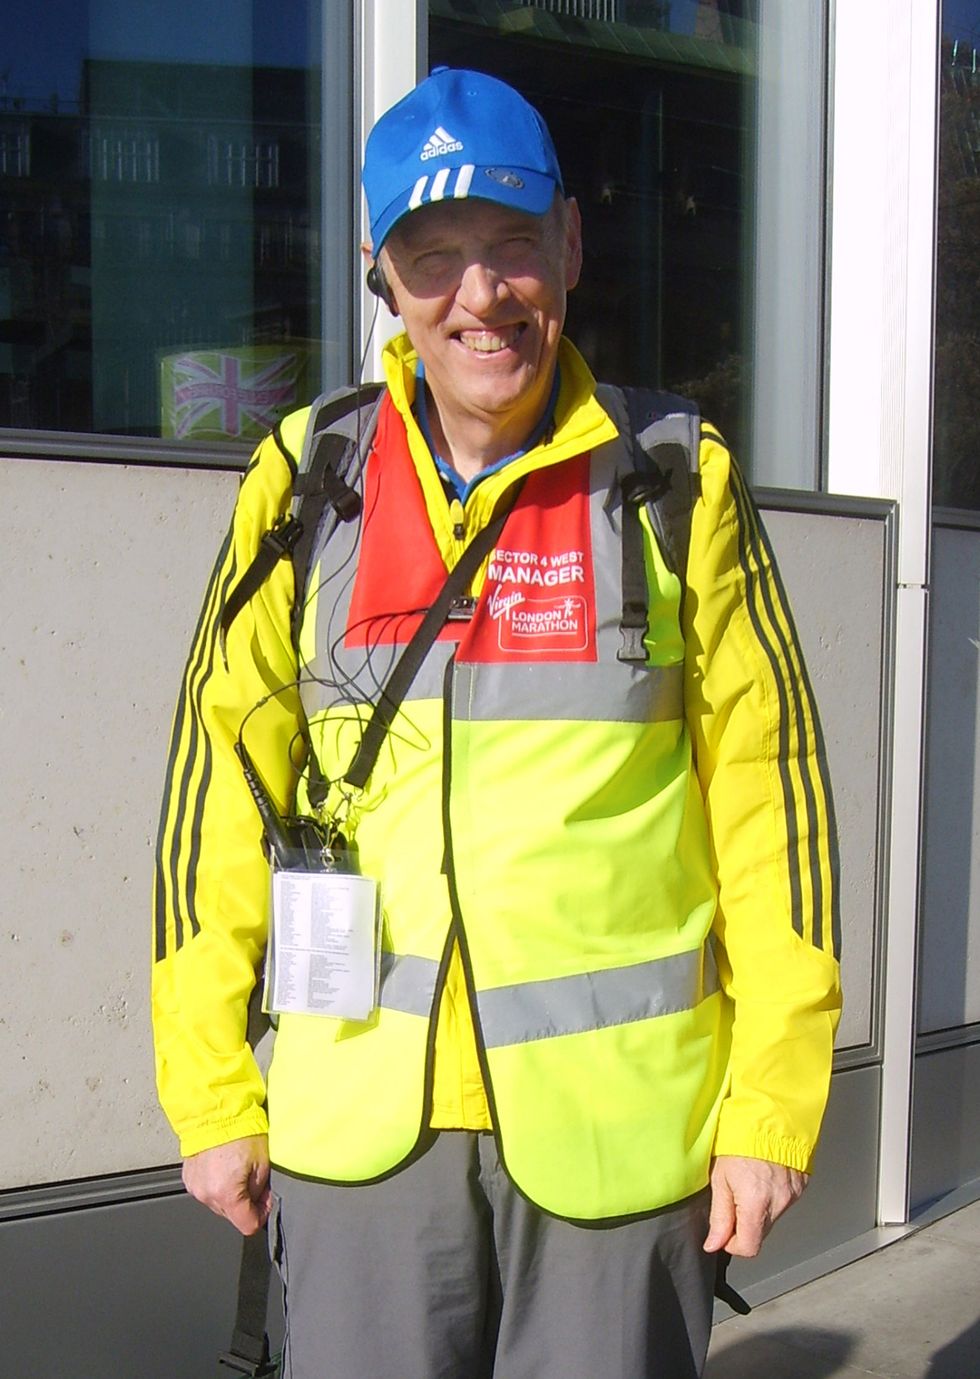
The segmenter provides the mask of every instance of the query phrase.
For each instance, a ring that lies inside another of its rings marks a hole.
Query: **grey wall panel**
[[[911,1198],[913,1206],[924,1204],[966,1183],[980,1179],[980,1042],[919,1055],[916,1059],[914,1075]]]
[[[928,677],[925,836],[920,951],[919,1031],[923,1033],[980,1021],[980,778],[978,664],[980,657],[980,532],[939,527],[934,530],[930,606],[930,652]]]
[[[876,1066],[837,1072],[833,1077],[830,1098],[812,1178],[801,1200],[777,1223],[757,1260],[733,1262],[730,1278],[736,1288],[746,1287],[774,1276],[833,1247],[855,1238],[877,1225],[875,1220],[880,1090],[880,1072]]]
[[[31,460],[0,461],[0,499],[5,520],[0,562],[3,614],[0,624],[0,682],[5,686],[0,731],[4,789],[0,793],[0,857],[5,895],[0,933],[0,1065],[4,1068],[0,1188],[101,1174],[175,1160],[177,1147],[156,1106],[148,1025],[149,906],[152,856],[171,714],[201,597],[238,486],[233,474]]]
[[[763,516],[793,608],[824,729],[832,779],[840,839],[842,888],[844,1012],[838,1039],[839,1048],[872,1042],[880,752],[886,529],[882,519],[770,511]]]
[[[12,1376],[83,1376],[87,1379],[205,1379],[232,1372],[218,1367],[215,1356],[229,1346],[235,1313],[240,1239],[230,1226],[184,1196],[167,1198],[0,1223],[0,1335],[2,1339],[1,1373]]]

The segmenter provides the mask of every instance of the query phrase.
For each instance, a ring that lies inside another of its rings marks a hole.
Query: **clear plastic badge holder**
[[[271,918],[262,1008],[273,1016],[286,1013],[330,1017],[352,1021],[367,1021],[377,1008],[380,977],[380,938],[381,912],[377,881],[358,874],[353,853],[325,847],[317,856],[309,849],[277,850],[273,866]]]

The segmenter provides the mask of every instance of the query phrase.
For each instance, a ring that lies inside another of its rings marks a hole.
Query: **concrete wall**
[[[237,490],[236,474],[25,459],[0,463],[0,498],[5,536],[0,546],[0,648],[2,791],[0,795],[0,865],[4,878],[0,942],[0,1065],[3,1075],[0,1189],[173,1162],[176,1144],[156,1106],[148,1029],[149,915],[153,847],[172,708],[201,598]]]

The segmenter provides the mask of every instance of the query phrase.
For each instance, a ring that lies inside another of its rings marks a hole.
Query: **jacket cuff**
[[[180,1154],[184,1158],[235,1140],[252,1136],[268,1134],[268,1119],[263,1107],[255,1107],[247,1114],[231,1119],[209,1122],[195,1127],[180,1135]]]
[[[782,1136],[769,1132],[750,1131],[722,1122],[717,1131],[713,1148],[713,1156],[739,1156],[750,1157],[780,1164],[807,1174],[811,1173],[815,1146],[806,1140]]]

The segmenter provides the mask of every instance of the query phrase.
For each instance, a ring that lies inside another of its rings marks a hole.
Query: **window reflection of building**
[[[430,64],[466,65],[478,43],[482,68],[516,84],[545,115],[560,151],[566,187],[583,209],[585,260],[582,279],[569,301],[568,329],[599,376],[635,384],[656,383],[695,398],[737,448],[745,447],[751,293],[746,274],[750,239],[752,91],[756,78],[757,33],[748,19],[750,0],[718,0],[714,3],[616,3],[616,30],[585,0],[564,0],[506,11],[491,0],[430,0]],[[546,64],[538,60],[542,39],[561,57]],[[714,16],[718,36],[700,36],[696,26]]]
[[[89,60],[84,65],[80,102],[39,109],[0,107],[0,425],[26,428],[160,433],[159,356],[177,349],[317,336],[319,228],[311,213],[311,175],[320,143],[303,71]]]
[[[157,133],[126,128],[111,129],[96,127],[88,132],[89,158],[89,175],[93,181],[141,183],[158,183],[160,179],[160,162],[159,137]]]
[[[977,49],[971,43],[946,39],[942,48],[940,76],[940,139],[938,216],[933,500],[940,506],[980,509],[980,326],[980,289],[977,266],[980,261],[980,74]]]
[[[207,141],[208,183],[212,186],[274,188],[279,185],[279,145],[276,137],[256,138],[210,134]]]
[[[0,176],[9,177],[26,177],[30,175],[30,130],[28,125],[21,123],[15,123],[6,128],[0,127]]]
[[[18,110],[0,100],[0,331],[0,425],[154,435],[159,429],[159,359],[183,350],[235,348],[278,339],[309,340],[319,337],[321,241],[318,172],[320,166],[319,75],[298,69],[86,59],[77,101],[44,99]],[[570,327],[599,373],[629,381],[655,381],[695,395],[738,445],[742,439],[749,370],[746,337],[751,291],[746,272],[752,179],[747,146],[757,45],[757,0],[458,0],[433,0],[430,61],[471,63],[475,36],[483,65],[524,89],[555,127],[569,186],[586,208],[587,272],[571,303]],[[561,62],[540,63],[541,41],[560,46]]]

